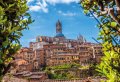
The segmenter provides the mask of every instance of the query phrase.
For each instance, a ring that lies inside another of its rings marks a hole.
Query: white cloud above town
[[[48,4],[46,3],[48,3],[52,5],[54,5],[60,3],[65,4],[69,4],[73,2],[79,3],[78,2],[80,1],[78,0],[28,0],[28,4],[35,2],[35,5],[29,5],[30,11],[43,11],[44,13],[48,13]],[[71,16],[75,14],[72,13],[66,13],[68,14],[64,13],[63,15],[67,15]]]
[[[55,4],[61,3],[66,4],[70,4],[72,2],[76,2],[77,3],[81,0],[44,0],[47,2],[54,5]]]
[[[70,12],[66,12],[66,13],[61,11],[60,9],[58,12],[58,13],[64,16],[76,16],[77,14],[78,13]]]
[[[48,10],[46,1],[44,0],[41,1],[41,0],[34,0],[36,5],[29,5],[29,3],[32,3],[33,2],[33,0],[30,0],[28,2],[30,12],[31,11],[37,11],[35,12],[39,11],[43,11],[44,13],[48,13]]]
[[[41,10],[46,13],[48,12],[48,10],[47,6],[48,6],[46,2],[44,1],[46,0],[42,0],[42,2],[38,1],[36,4],[41,7]]]
[[[32,11],[38,11],[42,8],[40,6],[36,5],[34,6],[29,6],[29,10]]]

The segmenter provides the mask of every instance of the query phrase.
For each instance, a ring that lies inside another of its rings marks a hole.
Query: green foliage
[[[95,67],[96,69],[95,65],[92,64],[88,66],[82,66],[79,64],[72,62],[74,63],[68,64],[66,64],[55,66],[46,67],[45,71],[48,75],[48,78],[51,79],[62,79],[66,80],[70,79],[68,80],[73,79],[80,79],[81,78],[78,74],[82,73],[81,72],[82,70],[83,73],[81,74],[85,77],[86,75],[86,77],[91,76],[97,76],[98,74],[98,72],[96,72]]]
[[[63,65],[53,66],[52,69],[59,69],[57,70],[63,69],[67,69],[71,68],[71,65],[69,64],[65,64]]]
[[[75,68],[76,71],[78,71],[81,66],[80,64],[73,63],[71,64],[66,64],[55,66],[50,67],[46,67],[46,70],[45,71],[48,75],[49,79],[73,79],[77,77],[75,76],[70,73],[69,74],[70,69]]]
[[[52,67],[53,71],[55,69],[56,70],[69,69],[75,67],[76,67],[80,68],[81,66],[82,65],[75,63],[71,63],[73,64],[66,64],[55,66]]]
[[[49,73],[47,72],[49,80],[50,79],[62,79],[66,80],[67,79],[71,79],[75,78],[75,76],[71,74],[67,71],[61,72],[56,71],[56,72],[49,71]]]
[[[2,77],[7,73],[11,66],[11,60],[15,59],[13,57],[13,56],[17,51],[18,50],[19,50],[21,46],[19,40],[20,39],[22,35],[22,31],[25,29],[28,29],[28,24],[32,23],[31,17],[29,13],[25,11],[28,11],[27,1],[25,0],[0,0],[0,77]]]
[[[119,0],[114,0],[116,1],[112,0],[81,0],[80,5],[81,3],[82,8],[83,8],[85,13],[87,16],[91,16],[91,15],[97,20],[98,24],[99,25],[97,25],[100,31],[99,33],[99,37],[98,39],[102,40],[103,51],[105,56],[103,57],[101,62],[100,65],[98,65],[96,70],[100,72],[100,74],[106,76],[108,80],[108,82],[119,82],[120,80],[120,59],[119,61],[120,57],[120,39],[119,41],[120,35],[120,22],[117,20],[120,20],[120,14],[119,10],[115,10],[116,6],[118,7],[116,8],[119,8],[120,2]],[[109,12],[108,14],[108,10],[112,9],[111,10],[113,11],[109,11]],[[107,13],[102,14],[100,14],[104,12],[103,11]],[[95,15],[98,17],[97,19],[95,16]],[[104,9],[107,8],[109,9]]]
[[[119,72],[120,66],[120,62],[118,53],[117,53],[112,50],[109,52],[105,52],[104,54],[106,55],[101,59],[105,62],[102,62],[98,67],[97,71],[98,71],[103,75],[107,76],[107,77],[111,79],[108,81],[112,82],[116,82],[120,80],[120,70]]]

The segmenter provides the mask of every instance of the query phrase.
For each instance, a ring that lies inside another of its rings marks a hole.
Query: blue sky
[[[96,23],[95,19],[88,17],[83,14],[83,10],[81,9],[79,4],[78,3],[79,0],[28,0],[29,10],[30,15],[31,13],[32,19],[33,19],[36,21],[29,25],[30,29],[28,30],[24,30],[23,33],[24,36],[21,37],[20,41],[23,47],[27,47],[29,46],[29,42],[35,42],[35,38],[40,35],[41,36],[50,36],[54,37],[56,29],[55,30],[55,25],[58,19],[62,22],[63,32],[63,33],[66,37],[67,38],[72,39],[76,39],[79,34],[81,34],[85,37],[88,42],[95,42],[92,38],[92,37],[97,38],[98,34],[98,28],[96,27],[97,21]]]

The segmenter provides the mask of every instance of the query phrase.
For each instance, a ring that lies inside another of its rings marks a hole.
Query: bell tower
[[[62,33],[62,25],[60,21],[58,19],[58,22],[56,24],[56,33]]]
[[[62,25],[60,21],[58,20],[56,24],[56,36],[54,37],[61,38],[65,38],[64,34],[62,34]]]

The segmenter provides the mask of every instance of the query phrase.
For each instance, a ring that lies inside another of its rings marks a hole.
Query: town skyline
[[[81,35],[76,39],[69,39],[65,37],[62,31],[62,25],[59,19],[56,23],[56,34],[54,37],[46,36],[37,36],[35,42],[31,42],[29,43],[29,47],[22,47],[15,55],[15,60],[14,64],[16,65],[15,69],[11,69],[11,74],[12,72],[14,76],[20,78],[29,78],[30,82],[38,82],[42,80],[51,79],[60,79],[69,80],[74,78],[80,80],[80,78],[84,78],[86,77],[93,76],[93,69],[90,70],[91,65],[93,65],[101,62],[101,58],[103,55],[102,50],[102,46],[99,44],[95,43],[87,42],[85,38]],[[52,82],[54,82],[53,80]]]
[[[96,22],[93,18],[89,18],[83,14],[83,12],[79,5],[80,4],[75,4],[78,3],[77,0],[69,1],[68,3],[63,1],[56,2],[52,3],[46,2],[44,0],[39,2],[40,1],[34,1],[30,0],[30,2],[28,4],[30,8],[29,12],[34,20],[36,21],[29,25],[30,29],[28,30],[23,31],[23,36],[20,40],[21,43],[23,47],[27,47],[29,46],[29,42],[34,42],[36,37],[39,36],[51,36],[51,37],[55,36],[55,25],[58,19],[62,22],[63,32],[63,33],[67,38],[72,39],[77,39],[77,37],[79,34],[83,35],[86,39],[87,41],[92,42],[94,43],[95,41],[91,38],[94,37],[96,39],[98,35],[98,28],[95,27]],[[46,12],[40,8],[39,9],[38,3],[44,5],[46,4],[47,6],[45,7],[47,11]],[[38,6],[38,10],[37,8]]]

